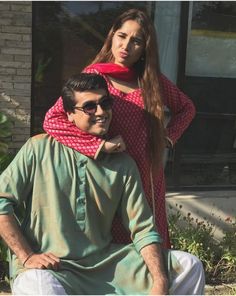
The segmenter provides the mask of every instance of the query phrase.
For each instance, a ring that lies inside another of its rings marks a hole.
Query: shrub
[[[8,270],[8,265],[7,252],[7,248],[4,242],[0,238],[0,282],[4,280],[8,280],[9,273]]]
[[[235,281],[236,271],[236,223],[232,218],[227,218],[228,225],[228,229],[224,231],[224,235],[222,241],[219,242],[214,239],[214,225],[205,220],[200,221],[192,217],[191,212],[184,216],[181,212],[182,206],[177,204],[176,205],[177,208],[175,212],[169,215],[169,226],[172,248],[186,251],[195,255],[201,260],[205,269],[206,281],[209,284],[221,284],[223,283],[227,284]]]

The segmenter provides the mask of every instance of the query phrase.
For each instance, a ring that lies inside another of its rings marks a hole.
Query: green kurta
[[[152,284],[151,277],[139,252],[143,247],[151,243],[161,241],[159,234],[156,232],[151,213],[144,196],[138,171],[134,162],[126,153],[108,154],[101,154],[100,158],[96,160],[91,159],[61,144],[48,135],[42,134],[29,139],[6,170],[0,175],[0,214],[15,213],[20,221],[22,231],[30,245],[35,252],[51,252],[61,258],[60,270],[56,272],[51,271],[63,285],[68,294],[147,294]],[[111,227],[114,216],[117,211],[122,215],[123,223],[130,231],[133,244],[125,246],[112,244]],[[14,254],[12,260],[12,279],[25,269]]]

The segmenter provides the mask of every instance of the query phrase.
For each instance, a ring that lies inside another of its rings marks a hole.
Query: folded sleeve
[[[1,196],[0,199],[0,215],[7,215],[14,214],[14,210],[13,208],[14,202],[15,201],[10,198],[11,197],[5,198]]]
[[[134,161],[130,159],[129,170],[127,174],[127,178],[126,182],[122,196],[121,208],[121,212],[123,223],[126,229],[130,231],[131,238],[137,250],[139,251],[147,245],[154,243],[161,243],[162,240],[158,232],[157,232],[152,213],[147,201],[143,190],[140,176],[136,165]]]
[[[33,151],[31,143],[31,140],[28,140],[26,144],[24,145],[10,164],[2,173],[0,176],[0,214],[13,214],[16,207],[26,201],[27,197],[32,189],[32,167],[34,167],[34,162]]]

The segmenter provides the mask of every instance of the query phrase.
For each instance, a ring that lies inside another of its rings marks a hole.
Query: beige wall
[[[221,240],[223,235],[223,231],[229,227],[229,222],[226,221],[229,219],[235,221],[236,215],[236,191],[222,191],[211,191],[189,192],[183,192],[167,193],[166,199],[168,215],[178,210],[185,216],[189,213],[191,213],[191,217],[200,221],[207,221],[214,225],[214,236],[216,240]],[[181,204],[181,210],[179,207]],[[169,206],[172,206],[171,210]]]
[[[23,145],[30,135],[30,120],[31,98],[31,69],[32,47],[31,37],[32,17],[32,3],[29,1],[0,1],[0,111],[6,114],[13,122],[13,133],[9,147],[12,152],[17,152],[22,145]]]

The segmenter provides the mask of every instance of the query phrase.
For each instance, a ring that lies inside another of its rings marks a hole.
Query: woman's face
[[[111,49],[114,59],[114,63],[123,66],[129,67],[135,64],[139,60],[143,53],[145,45],[144,37],[143,37],[140,25],[136,21],[128,20],[114,33],[112,41],[112,45]]]

